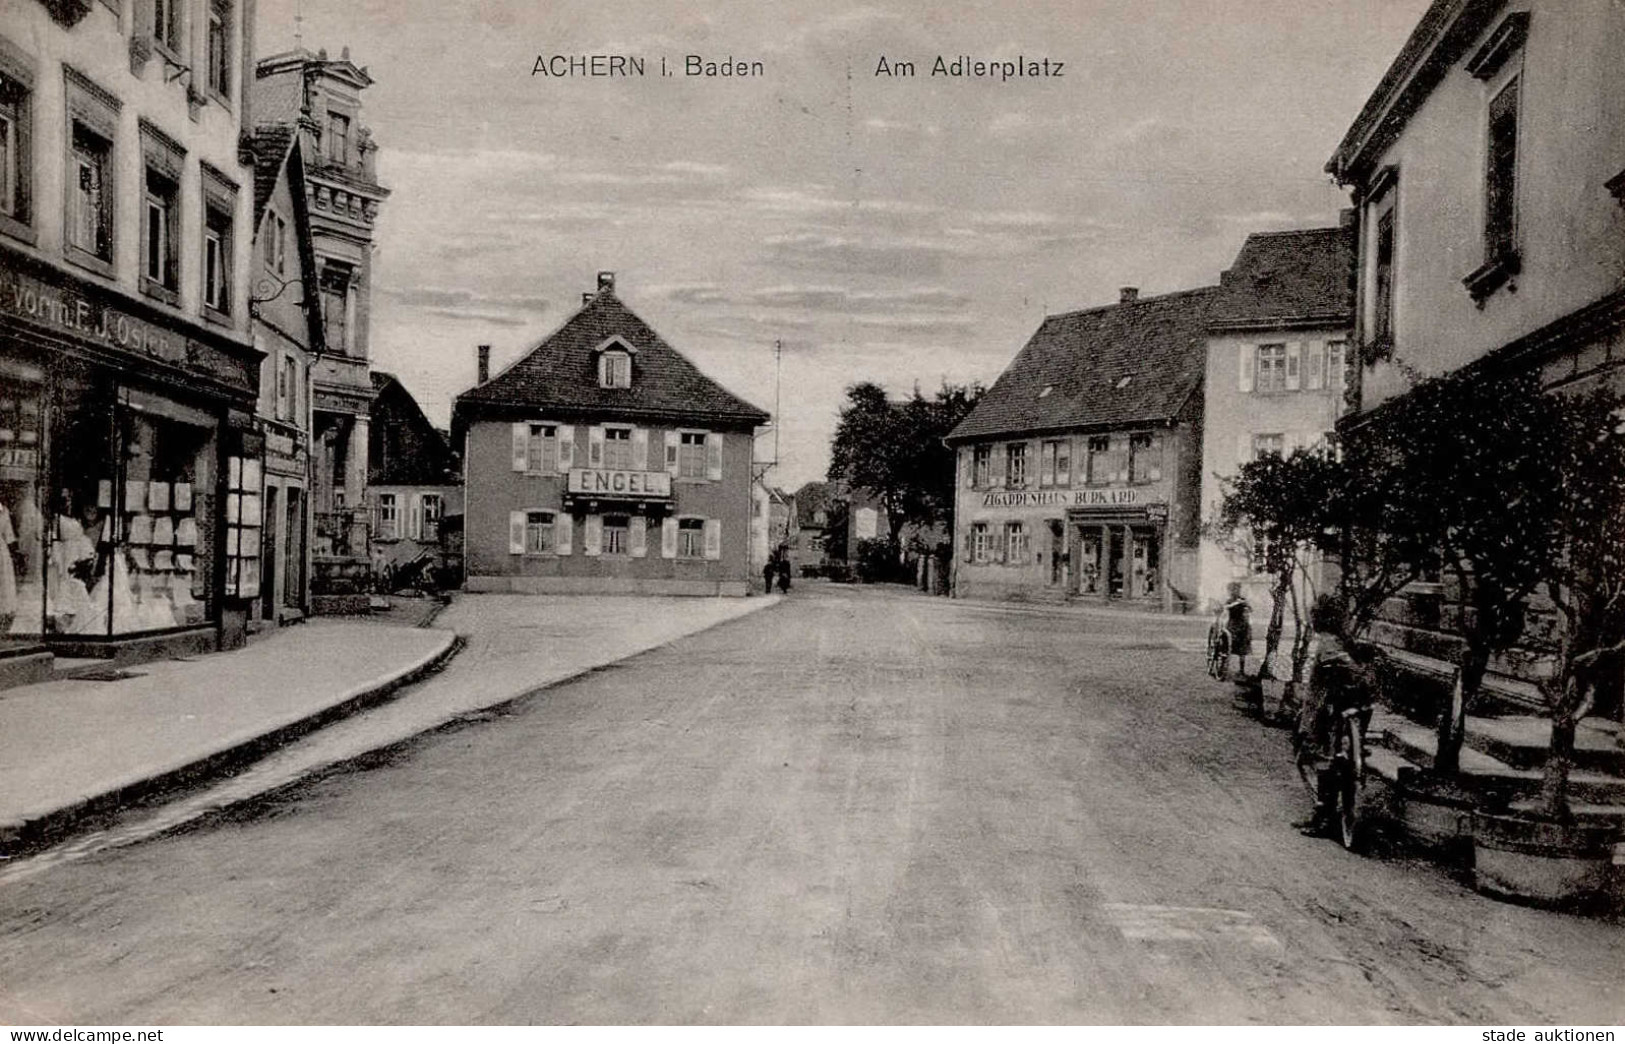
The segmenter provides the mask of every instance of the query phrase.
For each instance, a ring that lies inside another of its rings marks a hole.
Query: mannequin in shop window
[[[63,633],[85,633],[96,629],[96,617],[105,625],[105,606],[98,612],[90,594],[90,587],[105,568],[105,561],[99,551],[102,540],[103,520],[94,498],[77,496],[74,490],[63,488],[58,494],[49,560],[48,609],[56,631]]]

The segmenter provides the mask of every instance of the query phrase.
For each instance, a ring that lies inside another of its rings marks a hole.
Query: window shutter
[[[1151,463],[1148,469],[1148,479],[1153,482],[1162,480],[1162,464],[1164,448],[1164,443],[1160,436],[1153,435],[1151,444],[1148,451],[1150,455]]]
[[[706,519],[704,525],[704,557],[708,560],[719,560],[721,556],[721,519]]]
[[[974,488],[974,448],[966,446],[961,449],[960,457],[963,475],[962,481],[965,488]]]
[[[558,462],[557,466],[559,471],[567,471],[574,467],[574,426],[567,423],[557,425]]]
[[[589,426],[588,432],[589,438],[588,458],[587,466],[591,468],[598,468],[603,466],[604,430],[601,426]]]
[[[556,554],[563,556],[572,554],[572,544],[573,516],[562,512],[555,517],[555,550]]]
[[[1316,341],[1305,342],[1306,350],[1304,361],[1305,387],[1310,390],[1319,390],[1325,386],[1325,349],[1323,343]]]
[[[723,437],[721,433],[712,432],[706,434],[705,439],[707,478],[714,481],[722,479],[722,449]]]
[[[634,428],[632,432],[632,457],[634,468],[641,471],[649,470],[648,465],[648,429]]]
[[[974,530],[966,532],[964,541],[963,558],[965,562],[970,563],[974,561]]]
[[[524,510],[509,511],[509,546],[508,550],[510,555],[522,555],[525,550],[527,526],[527,514]]]
[[[1253,443],[1251,433],[1243,432],[1237,434],[1237,464],[1245,464],[1253,458]]]
[[[675,517],[668,517],[662,520],[661,553],[663,558],[672,559],[676,557],[677,553],[678,522]]]
[[[675,430],[664,431],[665,459],[665,470],[671,475],[676,476],[679,471],[679,433]]]
[[[1239,391],[1250,394],[1254,388],[1254,345],[1243,343],[1238,346],[1238,367]]]
[[[1006,458],[1007,450],[1003,444],[994,444],[990,451],[990,468],[991,486],[1000,487],[1004,485],[1006,480]]]
[[[596,557],[601,554],[602,544],[602,517],[597,514],[587,514],[585,519],[583,550],[584,555]]]
[[[422,495],[417,493],[411,493],[408,498],[407,536],[410,540],[420,540],[422,532]]]
[[[1114,474],[1114,481],[1125,484],[1129,479],[1128,465],[1130,458],[1130,450],[1125,437],[1113,436],[1112,442],[1114,461],[1118,466],[1118,470]]]
[[[516,422],[511,425],[512,449],[512,470],[516,472],[526,472],[529,466],[528,457],[529,424],[524,422]]]
[[[629,552],[632,558],[645,558],[647,553],[647,519],[634,515],[629,521]]]
[[[1052,486],[1054,482],[1055,451],[1056,447],[1055,443],[1051,441],[1044,441],[1042,447],[1039,462],[1039,485],[1043,487]]]
[[[1286,347],[1286,362],[1285,385],[1287,390],[1299,390],[1301,386],[1301,364],[1302,342],[1289,342]]]

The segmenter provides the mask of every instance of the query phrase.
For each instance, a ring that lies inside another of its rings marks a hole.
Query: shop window
[[[232,9],[231,0],[208,0],[208,11],[206,57],[207,87],[210,92],[224,99],[231,97],[231,31]]]
[[[633,451],[632,430],[628,428],[606,427],[603,431],[604,442],[603,447],[603,467],[610,470],[633,470]]]
[[[605,515],[602,524],[602,553],[608,555],[625,555],[629,553],[630,518],[624,515]]]
[[[352,280],[352,269],[347,265],[339,262],[329,261],[323,265],[319,285],[325,341],[329,349],[347,354],[351,351],[350,328],[350,288]]]
[[[701,518],[683,518],[678,520],[677,534],[678,538],[677,557],[688,559],[698,559],[704,557],[705,520]]]
[[[1009,522],[1005,526],[1006,563],[1014,565],[1025,565],[1030,557],[1030,536],[1022,522]]]
[[[233,597],[252,598],[259,595],[262,530],[262,494],[261,463],[259,459],[245,456],[233,456],[228,459],[228,478],[226,494],[227,579],[226,594]]]
[[[985,488],[991,484],[992,447],[987,445],[978,445],[972,450],[973,485],[978,488]]]
[[[529,430],[527,456],[528,470],[534,473],[545,473],[556,470],[558,449],[558,428],[553,425],[531,424]]]
[[[1255,379],[1255,390],[1261,392],[1274,392],[1287,390],[1287,349],[1285,344],[1267,344],[1258,346],[1256,350]]]
[[[1129,449],[1130,457],[1129,466],[1131,483],[1143,484],[1159,481],[1162,476],[1162,441],[1159,435],[1152,433],[1141,433],[1130,436]]]
[[[329,112],[328,131],[326,145],[326,156],[329,162],[338,165],[345,165],[347,161],[350,135],[350,120],[348,116],[334,112]]]
[[[1008,487],[1019,488],[1027,485],[1027,455],[1028,447],[1025,442],[1017,442],[1006,445],[1006,483]]]
[[[178,304],[178,267],[175,247],[178,237],[177,184],[149,166],[145,171],[145,193],[143,223],[142,286],[145,291],[156,294],[173,304]]]
[[[110,181],[112,170],[112,142],[75,120],[72,128],[69,167],[67,238],[71,250],[104,262],[111,262],[113,254],[113,193]]]
[[[986,564],[991,558],[990,530],[987,523],[974,523],[971,528],[971,550],[972,560],[978,564]]]
[[[42,373],[25,366],[0,362],[0,639],[7,635],[39,635],[42,631],[45,516],[41,510],[43,485],[41,450]]]
[[[0,228],[6,228],[8,221],[22,227],[31,223],[31,166],[30,153],[32,93],[21,79],[0,69]]]
[[[526,513],[525,550],[526,554],[551,554],[555,552],[555,516],[553,512],[533,511]]]
[[[682,478],[706,478],[707,434],[702,432],[681,432],[679,436],[678,455],[678,476]]]
[[[397,495],[393,493],[379,493],[378,498],[378,537],[382,540],[396,540],[399,535],[399,517]]]

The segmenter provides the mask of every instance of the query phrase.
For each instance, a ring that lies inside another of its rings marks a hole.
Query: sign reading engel
[[[633,498],[669,498],[671,494],[670,474],[663,471],[635,471],[577,468],[568,472],[568,492],[579,495],[614,496]]]
[[[1078,507],[1128,507],[1160,502],[1161,497],[1158,491],[1132,488],[1105,488],[1067,491],[1028,492],[990,492],[983,494],[982,507],[1033,507],[1037,506]]]

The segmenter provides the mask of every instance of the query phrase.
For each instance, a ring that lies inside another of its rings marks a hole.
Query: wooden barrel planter
[[[1617,823],[1580,820],[1563,822],[1512,813],[1478,813],[1472,816],[1475,889],[1486,894],[1541,905],[1592,905],[1608,896],[1617,883],[1613,863],[1613,847],[1620,839],[1621,829]]]
[[[1449,783],[1412,771],[1401,770],[1392,803],[1395,818],[1410,846],[1438,858],[1463,861],[1471,855],[1471,821],[1478,799]]]

